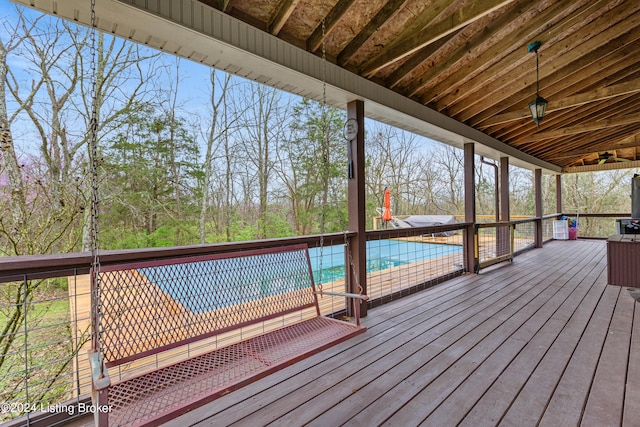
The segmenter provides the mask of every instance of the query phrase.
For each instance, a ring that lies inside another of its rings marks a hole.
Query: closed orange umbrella
[[[390,190],[387,188],[385,188],[384,195],[384,209],[383,213],[382,218],[384,221],[388,222],[392,220],[392,216],[390,206]]]

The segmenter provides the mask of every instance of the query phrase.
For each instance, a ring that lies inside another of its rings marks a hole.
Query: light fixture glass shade
[[[529,106],[533,120],[538,126],[544,117],[545,111],[548,103],[545,99],[538,95],[534,100],[529,103]]]

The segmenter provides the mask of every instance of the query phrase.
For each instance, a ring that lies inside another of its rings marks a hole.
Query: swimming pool
[[[272,272],[273,278],[264,268],[264,262],[268,265],[271,254],[264,254],[261,259],[255,258],[232,258],[200,262],[198,267],[190,264],[179,264],[137,269],[138,273],[171,297],[189,311],[197,314],[275,295],[282,290],[282,283],[272,287],[271,283],[278,279],[279,275]],[[458,253],[463,250],[460,246],[413,242],[398,240],[377,240],[367,242],[367,272],[378,271],[419,261]],[[315,284],[345,280],[345,265],[344,244],[319,248],[310,248],[309,253]],[[218,282],[219,291],[211,300],[205,300],[197,294],[207,287],[207,281],[214,276]],[[300,288],[293,282],[289,286],[292,291]],[[247,272],[259,272],[259,275],[247,274]],[[217,274],[223,270],[225,274]]]
[[[398,240],[375,240],[366,242],[367,260],[367,272],[373,272],[428,259],[460,253],[462,250],[462,246],[426,243]],[[309,251],[315,283],[326,283],[338,280],[344,280],[344,268],[345,264],[344,245],[339,245],[320,248],[310,248]]]

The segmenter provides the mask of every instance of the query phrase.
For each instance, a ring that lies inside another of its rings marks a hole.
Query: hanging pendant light
[[[529,108],[531,112],[532,118],[538,127],[544,116],[545,112],[548,102],[544,98],[539,95],[539,71],[538,54],[538,50],[541,45],[541,42],[537,41],[528,46],[528,51],[536,53],[536,98],[529,103]]]

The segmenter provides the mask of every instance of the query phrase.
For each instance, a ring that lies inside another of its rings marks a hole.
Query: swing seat
[[[154,425],[166,421],[365,331],[359,321],[359,304],[368,299],[366,295],[334,293],[326,294],[346,296],[353,303],[355,324],[321,316],[307,248],[305,244],[194,257],[101,267],[99,274],[98,348],[90,353],[93,382],[93,400],[97,425],[124,426]],[[153,360],[171,359],[177,350],[185,355],[185,347],[191,355],[161,366],[155,362],[153,368],[127,378],[126,369]]]

